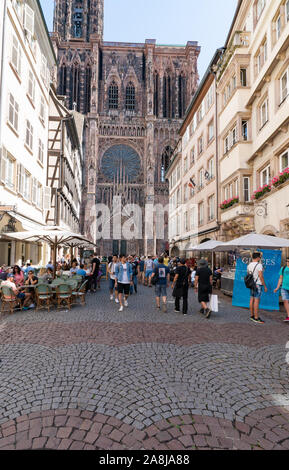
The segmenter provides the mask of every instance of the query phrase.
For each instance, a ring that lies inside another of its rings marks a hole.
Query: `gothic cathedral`
[[[135,203],[144,208],[146,204],[168,204],[168,184],[165,179],[165,173],[177,141],[178,132],[187,107],[198,86],[197,60],[201,49],[196,42],[188,42],[186,46],[158,45],[155,39],[148,39],[143,43],[103,42],[104,0],[55,0],[53,44],[57,52],[58,64],[58,94],[65,96],[68,109],[74,109],[85,115],[84,152],[83,233],[97,240],[99,254],[105,255],[122,252],[129,254],[160,254],[167,248],[168,230],[166,217],[164,239],[138,237],[128,241],[122,232],[117,233],[112,227],[113,218],[105,221],[109,228],[108,235],[99,240],[98,231],[104,228],[96,223],[100,215],[97,205],[104,204],[112,209],[115,196],[121,197],[122,205]]]

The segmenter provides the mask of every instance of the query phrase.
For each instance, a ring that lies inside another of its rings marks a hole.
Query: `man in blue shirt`
[[[77,275],[80,275],[84,277],[86,276],[86,271],[84,269],[84,265],[82,264],[81,263],[80,267],[76,272]]]
[[[164,265],[164,259],[162,256],[158,258],[158,263],[155,267],[151,279],[153,280],[155,277],[155,288],[156,300],[157,308],[160,309],[160,299],[162,296],[163,304],[163,312],[167,312],[167,288],[169,284],[170,271],[168,267]]]

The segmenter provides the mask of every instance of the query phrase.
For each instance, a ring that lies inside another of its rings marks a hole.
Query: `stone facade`
[[[84,233],[98,240],[96,222],[98,214],[94,204],[104,203],[111,207],[114,196],[121,195],[123,203],[138,203],[143,209],[146,203],[168,204],[168,187],[165,181],[165,173],[178,137],[178,132],[186,109],[198,85],[197,59],[201,49],[196,42],[188,42],[186,46],[157,45],[155,40],[147,40],[143,43],[116,43],[103,41],[103,18],[104,0],[64,1],[57,0],[55,4],[54,28],[53,41],[58,58],[58,94],[66,96],[66,104],[69,109],[75,109],[84,114],[86,119],[85,146],[85,171],[83,219]],[[155,234],[151,240],[146,240],[143,231],[141,239],[125,242],[121,233],[98,241],[99,251],[104,254],[109,254],[113,251],[125,251],[139,254],[161,252],[167,247],[165,240],[167,239],[167,221],[163,240],[156,240]]]

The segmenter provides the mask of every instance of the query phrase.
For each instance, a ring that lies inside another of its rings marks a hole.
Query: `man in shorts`
[[[170,276],[170,271],[168,267],[164,265],[164,260],[162,256],[158,258],[158,263],[155,267],[152,275],[151,280],[156,277],[155,291],[156,297],[156,304],[158,309],[160,309],[160,298],[162,297],[163,304],[162,306],[164,314],[167,310],[167,288],[169,284]]]
[[[284,305],[286,312],[287,315],[285,320],[283,321],[289,323],[289,257],[287,257],[285,266],[281,268],[279,280],[277,288],[273,292],[277,293],[281,286],[281,294]]]
[[[153,272],[154,265],[153,261],[152,256],[148,256],[148,258],[145,262],[145,285],[148,285],[150,288],[151,286],[151,276]]]
[[[253,253],[252,262],[248,265],[247,270],[247,274],[252,274],[255,282],[255,288],[251,289],[250,296],[250,306],[251,320],[258,324],[262,324],[266,323],[259,317],[259,305],[262,293],[262,288],[264,288],[264,291],[267,292],[267,287],[264,279],[264,275],[263,266],[261,262],[261,253],[255,252],[257,253]]]
[[[123,311],[123,293],[125,297],[124,304],[125,307],[128,307],[128,303],[127,300],[130,293],[130,285],[133,285],[132,279],[133,273],[131,264],[127,260],[125,255],[121,255],[120,260],[121,260],[119,264],[117,264],[115,272],[116,278],[115,285],[116,283],[117,288],[120,306],[119,311]]]
[[[116,282],[116,277],[115,273],[118,260],[117,256],[115,255],[114,255],[111,262],[108,265],[108,271],[110,278],[109,282],[110,296],[110,300],[113,300],[114,298],[114,290],[115,292],[115,302],[118,303],[119,303],[118,296],[118,294]]]

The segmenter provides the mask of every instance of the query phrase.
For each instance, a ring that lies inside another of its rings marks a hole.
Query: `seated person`
[[[78,269],[77,262],[75,261],[73,261],[72,266],[70,270],[71,275],[72,274],[76,274]]]
[[[24,293],[20,292],[15,283],[13,273],[8,273],[7,278],[7,280],[3,281],[1,285],[1,287],[4,286],[11,288],[15,296],[15,298],[19,299],[19,301],[24,301],[24,308],[30,302],[31,298],[31,294],[29,293]],[[4,298],[6,297],[5,295]]]
[[[86,276],[86,270],[84,269],[84,265],[82,264],[81,263],[80,267],[76,272],[77,275],[80,275],[84,277]]]
[[[42,279],[46,282],[51,283],[53,279],[53,270],[51,268],[47,268],[47,272],[42,276]]]
[[[37,284],[38,283],[38,279],[34,274],[34,270],[32,269],[31,268],[28,272],[28,277],[26,281],[25,282],[25,286],[33,286]],[[30,288],[28,287],[26,291],[27,292],[30,294],[32,299],[34,299],[35,294],[35,290],[34,288]],[[29,308],[33,308],[36,306],[33,304],[29,306],[31,307]]]
[[[13,269],[14,280],[17,287],[20,286],[22,286],[24,283],[24,275],[22,270],[21,272],[21,268],[17,265],[15,265]]]

